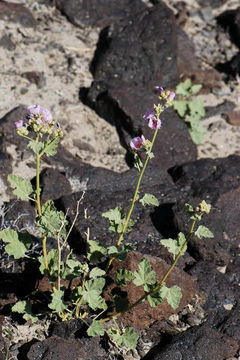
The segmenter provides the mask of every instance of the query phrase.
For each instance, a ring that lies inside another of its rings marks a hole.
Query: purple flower
[[[23,120],[19,120],[15,122],[15,125],[17,129],[19,129],[23,127],[24,125],[24,124]]]
[[[168,96],[168,100],[173,100],[175,97],[175,93],[172,91],[171,91]]]
[[[131,149],[134,150],[139,150],[141,149],[144,142],[145,142],[145,138],[142,134],[141,137],[136,137],[131,140],[130,145]]]
[[[47,122],[47,123],[52,121],[52,115],[48,109],[44,108],[39,105],[35,104],[28,107],[28,115],[27,115],[29,119],[33,120],[35,119],[37,124],[41,124],[43,122]]]
[[[148,124],[149,128],[156,130],[154,129],[160,129],[161,125],[161,120],[156,118],[155,116],[151,116],[150,118],[149,116]]]
[[[147,120],[148,120],[148,125],[150,128],[156,130],[154,129],[159,129],[161,126],[161,120],[156,118],[155,112],[151,109],[149,109],[143,116],[144,119]]]

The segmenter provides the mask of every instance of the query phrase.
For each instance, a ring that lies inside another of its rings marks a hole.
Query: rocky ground
[[[155,157],[143,183],[143,189],[162,199],[157,209],[144,210],[138,205],[135,210],[136,226],[129,238],[137,251],[146,256],[152,256],[161,270],[171,260],[159,243],[159,239],[175,236],[177,232],[186,230],[186,221],[183,210],[185,201],[196,205],[201,198],[210,201],[214,209],[205,224],[214,232],[215,237],[204,242],[194,237],[187,252],[169,281],[182,284],[184,296],[177,313],[165,308],[154,311],[140,307],[123,319],[124,323],[130,323],[140,331],[141,337],[136,351],[119,350],[112,345],[105,346],[97,339],[78,337],[80,326],[75,320],[69,325],[42,323],[33,326],[14,322],[9,315],[8,304],[24,297],[34,284],[29,272],[2,254],[1,281],[4,285],[0,292],[3,335],[0,344],[3,360],[6,340],[11,345],[9,359],[36,360],[65,359],[68,355],[74,360],[84,359],[201,360],[239,360],[240,323],[239,312],[239,272],[240,158],[240,8],[237,0],[187,0],[183,1],[139,0],[81,0],[38,0],[15,0],[13,5],[0,0],[0,52],[1,56],[0,157],[1,228],[8,226],[34,231],[34,210],[30,203],[16,201],[11,194],[6,181],[7,174],[13,173],[31,178],[35,176],[31,153],[25,149],[25,143],[17,137],[14,131],[14,122],[24,116],[26,106],[37,103],[50,109],[66,134],[58,154],[44,163],[42,199],[55,199],[62,210],[69,210],[69,218],[73,221],[76,204],[83,190],[87,190],[82,207],[88,209],[90,220],[84,220],[82,210],[75,225],[75,233],[83,242],[85,230],[90,226],[92,236],[110,246],[115,239],[107,232],[106,223],[100,214],[117,204],[126,208],[136,176],[127,150],[130,138],[143,132],[148,135],[150,131],[143,127],[142,114],[155,100],[152,88],[157,84],[173,88],[183,79],[188,77],[204,86],[201,92],[206,108],[206,117],[202,120],[207,132],[203,144],[196,146],[192,141],[185,125],[174,111],[166,112],[159,140],[155,147]],[[134,255],[125,266],[134,268],[136,260]],[[30,287],[23,292],[21,286],[27,281]]]

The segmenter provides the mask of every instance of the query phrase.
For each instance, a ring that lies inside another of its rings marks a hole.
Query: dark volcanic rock
[[[40,177],[41,182],[42,186],[42,191],[41,198],[43,201],[50,200],[55,200],[72,192],[71,186],[64,174],[55,169],[47,168],[42,171]]]
[[[1,0],[0,3],[0,19],[19,23],[23,26],[26,27],[36,27],[37,22],[36,21],[31,12],[31,11],[21,4],[15,3],[11,3]]]
[[[15,43],[12,40],[10,35],[3,35],[0,40],[0,47],[2,47],[8,50],[10,50],[10,51],[15,49],[16,47]]]
[[[240,74],[240,53],[239,51],[236,55],[235,54],[231,60],[224,63],[221,63],[216,65],[216,69],[221,72],[225,73],[231,76],[231,77],[235,77],[238,74]]]
[[[230,260],[236,256],[238,250],[238,244],[240,232],[238,222],[240,211],[240,175],[239,171],[240,159],[238,156],[229,156],[228,158],[211,160],[212,159],[203,159],[193,163],[186,164],[181,167],[173,169],[170,171],[177,184],[183,190],[188,192],[188,197],[185,202],[189,202],[196,206],[200,201],[204,199],[213,206],[209,215],[205,216],[202,223],[211,229],[214,234],[214,238],[201,240],[194,235],[190,240],[190,254],[196,259],[202,259],[208,262],[212,262],[219,266],[228,265]],[[178,203],[177,207],[173,209],[179,229],[183,231],[187,229],[188,223],[184,204]]]
[[[181,334],[174,337],[171,342],[158,351],[157,355],[150,357],[147,356],[143,359],[148,360],[177,360],[181,359],[188,360],[194,360],[192,359],[201,360],[201,359],[208,360],[225,360],[228,358],[235,356],[238,350],[238,343],[233,339],[219,332],[212,328],[207,325],[203,325],[199,327],[194,327],[188,330]]]
[[[75,25],[81,27],[92,26],[96,26],[103,27],[107,26],[111,23],[123,18],[133,13],[138,17],[138,13],[145,9],[146,5],[140,0],[74,0],[56,0],[56,5],[59,10]]]
[[[76,340],[65,340],[62,338],[56,337],[52,337],[41,342],[39,341],[32,345],[27,355],[27,360],[34,360],[38,359],[45,360],[66,360],[66,358],[73,360],[95,360],[106,359],[107,354],[99,344],[99,339],[95,338]]]
[[[218,24],[222,26],[229,34],[233,43],[237,45],[240,49],[240,7],[237,7],[239,8],[224,11],[224,12],[217,17],[217,20]]]
[[[25,78],[31,83],[35,84],[40,89],[44,87],[46,83],[46,78],[45,80],[44,72],[36,71],[29,71],[22,73],[22,75],[21,76]]]
[[[152,107],[157,100],[153,93],[154,86],[158,84],[169,87],[173,86],[178,82],[179,74],[193,72],[196,67],[193,48],[186,36],[176,24],[173,13],[164,3],[160,2],[155,7],[145,9],[139,17],[132,16],[113,24],[109,28],[102,31],[92,67],[94,82],[83,100],[109,122],[115,125],[118,131],[122,145],[127,147],[131,136],[143,133],[151,139],[152,133],[145,125],[142,117],[148,107]],[[178,117],[174,111],[168,110],[163,116],[163,125],[155,149],[161,160],[161,166],[167,168],[174,164],[196,158],[196,149],[191,140],[185,124]],[[153,159],[154,164],[158,166],[160,161]],[[193,60],[189,64],[189,59]]]

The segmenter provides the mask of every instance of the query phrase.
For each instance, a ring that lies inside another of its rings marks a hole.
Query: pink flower
[[[28,116],[27,114],[28,119],[33,120],[35,120],[37,124],[41,124],[43,122],[51,122],[52,120],[52,115],[48,109],[44,108],[39,105],[35,104],[28,107]]]
[[[154,129],[159,129],[161,126],[161,120],[157,118],[154,111],[150,109],[143,115],[143,119],[148,120],[148,125],[150,128],[156,130]]]
[[[155,116],[151,116],[150,118],[149,116],[148,124],[149,128],[156,130],[154,129],[160,129],[161,125],[161,120],[156,118]]]
[[[142,147],[144,142],[146,141],[144,136],[142,134],[141,137],[136,137],[131,140],[130,145],[130,146],[132,150],[140,150]]]
[[[24,125],[24,124],[23,120],[19,120],[15,122],[15,125],[17,129],[19,129],[23,127]]]
[[[168,96],[168,100],[173,100],[175,98],[175,94],[172,90]]]

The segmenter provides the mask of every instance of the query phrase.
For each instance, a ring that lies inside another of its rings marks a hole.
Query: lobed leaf
[[[169,238],[170,239],[164,239],[160,240],[160,242],[163,246],[167,248],[169,252],[173,254],[174,256],[175,257],[179,252],[186,240],[185,236],[181,231],[178,235],[177,239],[173,239]],[[182,250],[182,254],[186,251],[187,247],[187,245],[186,243],[184,247]]]
[[[149,205],[158,206],[159,206],[159,202],[157,198],[154,195],[147,193],[143,196],[143,198],[139,200],[143,206]]]
[[[184,116],[187,112],[187,106],[188,102],[184,100],[175,100],[173,101],[173,105],[174,111],[175,109],[180,117],[184,117]]]
[[[0,239],[4,242],[9,243],[5,246],[5,250],[8,254],[8,255],[12,256],[16,259],[18,259],[24,257],[26,252],[28,249],[31,241],[31,237],[29,234],[19,233],[14,230],[10,229],[5,229],[1,231],[0,232]]]
[[[133,273],[134,276],[133,283],[138,286],[152,285],[155,284],[156,280],[156,275],[154,271],[152,271],[151,265],[148,259],[144,259],[139,263],[138,267],[139,269]]]
[[[214,234],[205,226],[201,225],[200,224],[198,228],[195,232],[195,234],[199,239],[206,238],[213,238],[214,236]]]
[[[66,229],[67,221],[63,212],[57,210],[52,200],[49,200],[43,205],[42,210],[42,215],[39,219],[37,223],[37,224],[39,228],[43,233],[47,233],[50,236],[55,237],[59,235],[59,230],[61,236],[65,236],[66,234]]]
[[[134,278],[134,274],[130,271],[126,269],[122,268],[120,269],[118,269],[115,275],[115,280],[117,285],[120,286],[124,286],[128,285],[125,283],[128,281],[132,281]]]
[[[29,196],[33,193],[33,189],[30,180],[22,178],[22,177],[11,174],[12,175],[8,175],[8,180],[10,183],[12,188],[14,188],[13,194],[15,195],[22,200],[25,201],[29,200]]]
[[[94,320],[87,330],[87,334],[90,336],[103,336],[105,332],[104,328],[104,324],[102,322],[95,320]]]
[[[64,290],[60,290],[62,289],[58,290],[57,290],[51,294],[52,298],[52,300],[50,304],[47,306],[52,310],[53,310],[58,313],[60,313],[66,310],[67,308],[67,307],[64,301]]]
[[[42,154],[46,154],[48,156],[53,156],[57,153],[57,149],[60,139],[59,137],[55,137],[55,138],[49,140],[45,142],[43,152],[42,150]]]
[[[177,309],[179,305],[182,295],[181,288],[175,285],[175,286],[169,288],[165,285],[163,285],[160,290],[160,292],[162,299],[167,301],[170,306],[174,309]]]
[[[37,142],[34,140],[31,141],[30,140],[27,147],[31,149],[35,154],[39,154],[42,150],[44,146],[44,143],[42,142]]]
[[[24,301],[19,301],[13,305],[11,309],[13,312],[17,312],[18,313],[23,314],[23,318],[27,321],[29,320],[33,322],[36,322],[38,319],[38,317],[32,313],[32,308],[30,302]]]

